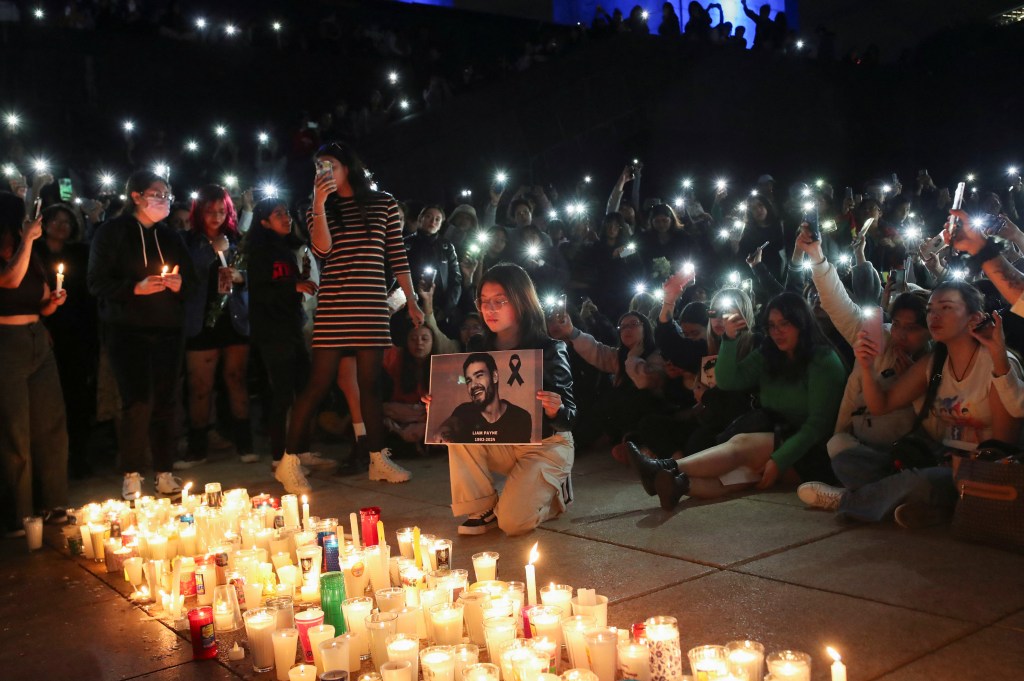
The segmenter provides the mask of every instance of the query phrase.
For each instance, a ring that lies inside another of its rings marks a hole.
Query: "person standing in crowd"
[[[477,290],[477,302],[487,329],[470,351],[502,351],[541,348],[544,357],[543,388],[536,393],[544,415],[541,443],[525,445],[448,445],[453,514],[469,516],[458,528],[459,534],[472,535],[485,533],[496,525],[510,536],[528,533],[541,523],[561,515],[572,500],[571,475],[575,449],[571,430],[576,414],[571,371],[566,344],[548,337],[545,318],[533,284],[525,270],[515,264],[501,263],[486,271]],[[505,476],[506,482],[500,497],[494,486],[493,472]],[[430,395],[422,399],[429,409]]]
[[[69,293],[60,314],[47,317],[44,322],[51,335],[65,402],[74,406],[67,414],[69,447],[68,460],[69,472],[73,478],[84,478],[92,472],[88,459],[88,443],[96,407],[97,376],[99,359],[98,324],[95,299],[88,293],[87,280],[89,246],[80,241],[82,230],[81,220],[73,209],[65,204],[55,204],[42,211],[43,236],[33,244],[34,254],[39,257],[49,281],[55,281],[58,268],[63,265],[63,289]]]
[[[231,197],[223,187],[208,184],[199,190],[190,214],[190,229],[183,235],[200,284],[186,300],[186,357],[189,417],[188,448],[186,457],[174,463],[174,470],[186,470],[207,461],[207,444],[216,369],[221,366],[230,406],[230,430],[237,454],[243,463],[255,463],[259,458],[254,452],[249,416],[247,377],[249,350],[249,327],[248,292],[239,245],[238,219]]]
[[[412,276],[419,282],[418,288],[434,286],[434,315],[439,325],[447,329],[457,322],[454,317],[462,292],[462,274],[456,249],[450,241],[440,233],[445,219],[444,211],[439,205],[428,205],[422,209],[418,217],[418,231],[406,239],[407,257]]]
[[[324,259],[313,331],[311,379],[293,405],[284,455],[274,474],[290,493],[310,489],[301,474],[301,464],[314,457],[305,449],[315,411],[337,377],[342,357],[355,355],[361,409],[370,461],[369,479],[399,483],[409,480],[410,473],[392,461],[389,449],[385,448],[382,404],[379,382],[384,351],[391,346],[385,262],[397,279],[407,299],[407,309],[414,327],[422,325],[424,315],[418,306],[403,243],[397,203],[391,195],[371,189],[365,166],[350,146],[331,141],[316,151],[317,170],[312,205],[307,217],[314,255]]]
[[[292,235],[292,221],[286,201],[274,198],[265,198],[256,204],[253,217],[254,225],[247,237],[250,335],[251,342],[264,364],[270,389],[270,404],[265,405],[273,468],[278,466],[284,454],[287,416],[296,394],[304,388],[309,377],[310,361],[303,330],[305,318],[303,310],[303,295],[316,295],[317,285],[300,274],[293,249],[300,241]],[[300,469],[295,476],[299,487],[306,487],[304,475]]]
[[[748,325],[740,314],[728,315],[715,369],[717,386],[724,390],[748,390],[757,393],[762,408],[728,441],[682,459],[633,459],[642,480],[652,481],[664,509],[673,509],[684,495],[699,498],[715,498],[747,488],[768,489],[784,478],[829,481],[833,479],[825,444],[832,434],[846,376],[842,361],[818,328],[808,304],[797,294],[789,292],[774,297],[766,307],[768,340],[739,361],[739,332]],[[745,468],[743,476],[729,474]]]
[[[88,274],[89,291],[99,300],[102,337],[121,395],[123,412],[119,437],[120,467],[125,471],[122,493],[127,500],[140,496],[146,448],[151,451],[156,493],[168,495],[180,494],[180,480],[171,473],[176,454],[175,412],[184,346],[185,300],[198,285],[191,258],[180,234],[165,223],[173,198],[168,180],[152,171],[140,170],[129,176],[124,194],[129,197],[120,215],[99,227],[91,245]]]
[[[6,537],[22,535],[21,519],[35,514],[37,510],[46,509],[54,522],[64,521],[68,495],[67,469],[68,443],[64,402],[57,365],[51,347],[49,335],[40,318],[54,314],[67,298],[67,291],[51,290],[41,261],[33,255],[33,244],[42,234],[41,218],[26,220],[24,202],[13,193],[0,193],[0,370],[4,377],[4,389],[0,395],[0,456],[3,468],[3,509]],[[37,504],[32,492],[36,484],[42,494]]]

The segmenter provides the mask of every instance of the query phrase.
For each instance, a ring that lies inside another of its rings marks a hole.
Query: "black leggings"
[[[299,453],[308,450],[312,420],[317,409],[337,380],[339,366],[342,358],[353,353],[351,348],[323,348],[313,347],[312,352],[312,363],[309,382],[293,404],[286,442],[286,452]],[[382,366],[384,348],[364,348],[354,350],[357,367],[357,382],[360,393],[360,406],[366,430],[366,440],[369,451],[380,451],[383,446],[384,431],[382,402],[379,382]]]

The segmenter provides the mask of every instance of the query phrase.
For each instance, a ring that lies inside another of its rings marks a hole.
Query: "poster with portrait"
[[[480,352],[433,356],[431,360],[430,381],[431,404],[427,420],[425,443],[430,444],[520,444],[539,443],[542,439],[542,406],[535,393],[543,388],[543,350],[516,350]]]

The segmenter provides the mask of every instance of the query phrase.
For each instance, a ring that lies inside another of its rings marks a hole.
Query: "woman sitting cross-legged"
[[[925,434],[934,441],[932,451],[912,460],[906,450],[879,453],[870,459],[870,452],[857,450],[840,453],[832,463],[847,489],[819,490],[818,497],[831,496],[835,501],[827,507],[846,518],[876,522],[892,516],[900,526],[913,529],[941,522],[956,503],[956,491],[947,455],[974,451],[990,440],[1017,443],[1024,413],[1019,400],[1022,376],[1020,364],[1008,355],[1003,338],[1001,318],[994,313],[992,325],[979,326],[983,319],[983,296],[975,287],[963,281],[946,281],[934,289],[928,303],[927,324],[936,345],[935,351],[917,361],[888,388],[879,383],[874,366],[883,350],[862,331],[855,346],[867,406],[873,414],[884,414],[924,401],[922,425]],[[906,458],[900,471],[885,476],[884,471],[893,469],[893,456]]]
[[[767,489],[780,480],[832,480],[825,444],[832,433],[846,377],[844,366],[817,326],[807,303],[796,293],[781,293],[766,305],[768,340],[741,360],[737,359],[739,344],[736,339],[747,323],[739,313],[727,316],[716,368],[717,387],[726,390],[749,390],[758,395],[761,409],[751,414],[745,429],[725,442],[677,461],[673,459],[633,459],[641,478],[652,479],[664,510],[674,509],[682,496],[713,498],[752,487]]]

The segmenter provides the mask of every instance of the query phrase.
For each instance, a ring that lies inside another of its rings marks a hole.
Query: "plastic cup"
[[[499,552],[483,552],[472,555],[472,559],[476,582],[496,580],[496,568],[497,562],[500,556]]]
[[[313,654],[314,664],[319,672],[324,671],[320,645],[323,642],[334,638],[335,631],[333,626],[328,624],[321,624],[321,625],[310,627],[307,631],[307,635],[309,639],[309,644]]]
[[[596,595],[597,604],[593,605],[580,605],[576,596],[571,599],[572,614],[576,615],[591,615],[595,618],[596,626],[607,626],[607,619],[608,597],[601,595]]]

